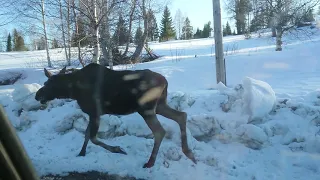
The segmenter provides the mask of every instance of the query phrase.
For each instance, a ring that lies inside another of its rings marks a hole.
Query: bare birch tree
[[[267,0],[271,9],[273,15],[273,26],[275,27],[276,31],[276,51],[282,51],[282,37],[285,32],[289,32],[293,30],[298,30],[296,26],[297,22],[301,22],[306,15],[319,4],[320,0]]]
[[[16,2],[15,12],[20,14],[21,15],[19,19],[23,22],[24,21],[29,22],[23,24],[28,25],[26,26],[33,28],[28,30],[32,30],[35,32],[30,32],[28,33],[41,34],[45,42],[44,43],[45,48],[46,52],[48,67],[52,67],[49,50],[48,39],[46,16],[47,15],[46,8],[46,1],[44,0],[38,1],[40,0],[22,0],[18,2]],[[42,26],[38,26],[39,22]]]
[[[184,18],[180,9],[179,8],[176,12],[174,20],[177,34],[177,39],[181,39],[182,35],[182,33],[181,35],[183,25],[185,18]]]
[[[59,0],[59,10],[60,14],[61,26],[61,31],[62,35],[63,45],[65,52],[66,59],[68,63],[69,66],[71,64],[70,59],[68,55],[66,43],[66,40],[64,26],[64,22],[63,15],[62,4],[61,0]]]

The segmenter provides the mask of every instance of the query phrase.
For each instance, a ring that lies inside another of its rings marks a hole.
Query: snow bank
[[[273,109],[276,102],[276,98],[275,93],[269,84],[265,82],[248,77],[247,77],[243,79],[243,85],[244,91],[243,95],[244,111],[245,112],[249,115],[249,121],[256,119],[260,119],[264,117],[266,115],[271,112],[272,108]]]
[[[0,73],[0,85],[9,85],[13,84],[20,79],[25,78],[25,77],[24,73],[22,73],[19,71],[3,71],[1,72]]]
[[[21,84],[15,85],[14,90],[12,93],[13,101],[20,105],[20,107],[24,110],[30,110],[35,109],[40,107],[42,105],[37,101],[35,99],[35,94],[37,91],[37,90],[41,88],[41,85],[37,84],[38,83],[35,83],[31,84]]]
[[[268,137],[264,131],[260,127],[250,124],[243,124],[236,129],[236,133],[239,137],[241,142],[242,142],[247,146],[253,149],[261,149],[263,144],[268,140]]]

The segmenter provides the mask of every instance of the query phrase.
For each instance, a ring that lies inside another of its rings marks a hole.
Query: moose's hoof
[[[154,164],[152,163],[147,162],[149,163],[145,163],[143,167],[144,168],[150,168],[154,166]]]
[[[85,156],[86,153],[84,152],[80,152],[77,156],[77,157],[81,156]]]
[[[116,146],[112,148],[111,152],[116,153],[118,153],[127,155],[127,154],[120,146]]]
[[[193,161],[193,163],[197,164],[196,160],[195,159],[194,155],[191,150],[187,150],[186,152],[183,153],[192,161]]]

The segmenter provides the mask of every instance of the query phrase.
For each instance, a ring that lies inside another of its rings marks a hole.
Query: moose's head
[[[66,87],[66,78],[64,75],[66,72],[66,67],[64,67],[58,74],[54,75],[51,73],[45,68],[44,67],[44,72],[46,76],[48,79],[44,84],[44,86],[37,91],[35,97],[36,100],[43,104],[56,98],[62,98],[68,93]]]

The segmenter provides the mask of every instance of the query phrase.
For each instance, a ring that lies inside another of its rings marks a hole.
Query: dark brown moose
[[[45,74],[48,78],[43,87],[38,90],[34,98],[43,104],[56,98],[60,99],[69,98],[76,100],[82,111],[89,115],[89,122],[85,134],[85,139],[81,150],[78,156],[85,156],[89,138],[93,144],[98,145],[113,153],[127,154],[118,146],[111,146],[104,143],[97,139],[97,134],[100,122],[100,116],[105,114],[122,115],[128,115],[136,112],[141,115],[152,132],[154,136],[154,146],[148,162],[144,164],[143,168],[149,168],[154,166],[160,145],[166,133],[157,118],[156,114],[158,114],[175,121],[180,125],[182,152],[196,164],[196,161],[192,152],[188,146],[186,132],[186,127],[187,113],[175,110],[168,106],[167,101],[167,93],[168,83],[165,77],[155,72],[148,70],[128,70],[118,71],[109,69],[101,65],[95,63],[91,63],[83,68],[72,72],[66,75],[66,68],[63,68],[57,75],[52,75],[48,70],[44,68]]]

